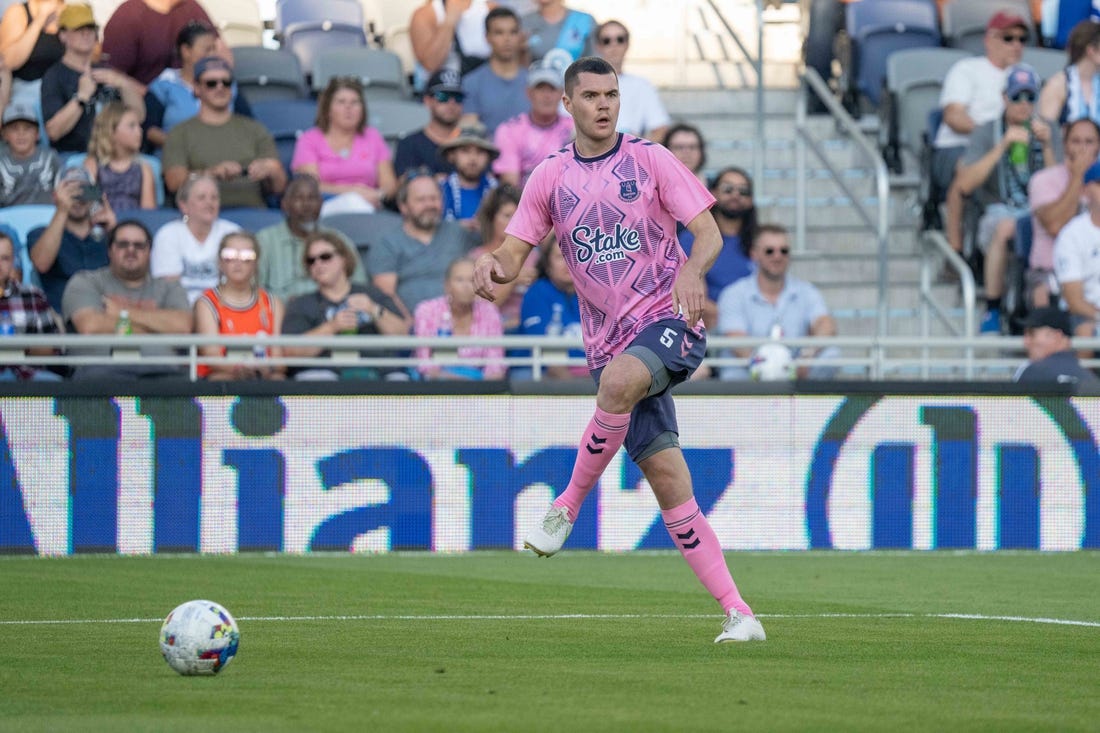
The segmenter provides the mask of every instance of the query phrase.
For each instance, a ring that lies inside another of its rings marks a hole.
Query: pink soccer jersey
[[[688,169],[662,146],[642,139],[620,135],[618,144],[606,154],[589,160],[578,155],[573,144],[549,156],[532,174],[506,232],[535,246],[552,227],[572,275],[580,302],[587,362],[592,369],[600,368],[628,345],[636,334],[653,323],[675,316],[671,289],[686,257],[676,238],[677,221],[687,223],[714,204],[714,198]]]

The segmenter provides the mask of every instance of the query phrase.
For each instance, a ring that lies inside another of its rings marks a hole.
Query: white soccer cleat
[[[550,506],[540,525],[530,530],[524,540],[524,547],[533,551],[541,557],[549,557],[560,551],[564,543],[570,534],[574,524],[569,521],[567,509],[563,506]]]
[[[760,622],[753,616],[743,614],[735,610],[731,610],[724,623],[722,632],[716,638],[714,643],[735,642],[760,641],[766,640],[766,634]]]

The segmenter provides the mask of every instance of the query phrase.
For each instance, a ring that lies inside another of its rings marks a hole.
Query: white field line
[[[443,615],[364,614],[358,615],[250,616],[237,617],[238,621],[255,622],[335,622],[358,621],[487,621],[510,620],[607,620],[716,618],[717,614],[581,614]],[[942,619],[1044,624],[1093,628],[1100,628],[1100,622],[1079,620],[1038,617],[950,613],[902,613],[889,613],[758,614],[762,619]],[[42,626],[57,625],[162,623],[162,618],[115,618],[111,619],[70,619],[0,620],[0,626]]]

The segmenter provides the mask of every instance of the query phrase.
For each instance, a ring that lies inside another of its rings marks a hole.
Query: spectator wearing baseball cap
[[[145,117],[144,91],[135,80],[118,71],[93,64],[93,56],[96,50],[99,28],[89,4],[66,4],[58,17],[59,37],[65,49],[62,58],[50,67],[43,76],[41,90],[41,106],[47,134],[53,147],[60,152],[82,153],[87,151],[93,122],[99,106],[108,101],[119,100],[136,112],[141,121]]]
[[[492,9],[486,17],[485,34],[490,50],[489,61],[462,77],[462,88],[466,94],[464,124],[476,122],[482,124],[490,136],[505,121],[528,110],[529,104],[526,95],[527,73],[523,60],[524,38],[519,18],[512,9],[501,6]]]
[[[29,106],[11,105],[3,112],[0,136],[6,145],[0,146],[0,207],[24,204],[47,204],[52,202],[53,184],[59,169],[58,155],[49,146],[38,146],[39,124],[35,113]]]
[[[931,188],[930,203],[946,202],[946,216],[943,227],[947,240],[956,251],[962,251],[962,218],[964,195],[958,187],[955,176],[962,156],[966,153],[970,135],[973,130],[1000,117],[1004,111],[1004,86],[1008,68],[1020,62],[1029,35],[1026,19],[1012,13],[998,12],[989,19],[984,39],[984,55],[961,59],[952,66],[945,77],[938,104],[943,112],[943,121],[935,132],[930,172]]]
[[[287,181],[287,174],[281,162],[271,133],[255,120],[233,112],[233,70],[229,62],[219,56],[208,56],[195,63],[195,87],[200,103],[199,114],[177,125],[169,133],[164,144],[163,163],[165,184],[168,191],[175,194],[192,173],[206,173],[217,179],[221,208],[242,207],[266,208],[266,195],[282,193]]]
[[[1096,332],[1096,324],[1100,314],[1100,162],[1091,165],[1083,174],[1083,185],[1086,210],[1069,221],[1055,239],[1054,252],[1054,272],[1060,287],[1063,301],[1071,316],[1075,336],[1092,337]]]
[[[1017,383],[1040,386],[1061,387],[1076,393],[1097,394],[1100,390],[1100,381],[1095,374],[1082,366],[1071,344],[1072,331],[1070,314],[1056,307],[1050,306],[1034,309],[1024,318],[1021,324],[1024,328],[1024,346],[1029,362],[1020,368],[1014,378]]]
[[[960,162],[955,182],[963,195],[972,197],[983,210],[978,229],[977,243],[984,253],[984,279],[987,310],[981,324],[981,333],[999,334],[1004,328],[1001,300],[1005,287],[1010,242],[1015,238],[1017,220],[1031,215],[1027,189],[1032,175],[1056,162],[1052,132],[1049,125],[1035,116],[1035,105],[1041,84],[1036,71],[1026,64],[1016,64],[1008,69],[1003,85],[1004,111],[1000,118],[978,127],[970,134],[967,151]]]
[[[472,231],[477,229],[476,215],[484,196],[498,185],[498,181],[489,171],[491,162],[499,156],[500,151],[487,137],[484,127],[479,125],[462,128],[457,136],[440,146],[440,154],[456,169],[441,182],[444,219],[458,222]]]
[[[459,74],[454,70],[446,68],[432,74],[425,89],[422,102],[429,112],[429,121],[423,128],[401,138],[397,143],[394,161],[395,174],[400,177],[410,170],[427,168],[440,177],[454,170],[439,154],[439,145],[457,134],[464,109],[464,95]]]
[[[494,139],[501,155],[493,164],[493,170],[503,181],[521,188],[534,169],[545,157],[568,144],[574,136],[573,119],[560,111],[564,84],[562,71],[554,64],[537,62],[529,67],[527,75],[527,96],[530,102],[530,111],[513,117],[497,128]]]

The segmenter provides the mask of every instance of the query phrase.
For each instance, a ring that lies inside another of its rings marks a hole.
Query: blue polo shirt
[[[714,264],[705,276],[708,292],[708,298],[716,302],[722,290],[738,280],[755,272],[755,264],[743,253],[740,235],[722,236],[723,246]],[[679,232],[678,239],[685,253],[690,256],[695,235],[685,228]]]
[[[809,335],[812,324],[819,318],[828,314],[828,308],[818,289],[809,282],[787,275],[784,286],[775,304],[765,298],[759,288],[756,274],[741,279],[724,289],[718,298],[718,331],[722,334],[741,333],[755,337],[769,337],[773,325],[779,324],[784,337],[803,337]],[[744,378],[741,373],[747,376],[747,370],[737,367],[727,367],[722,370],[722,379],[733,379]]]

